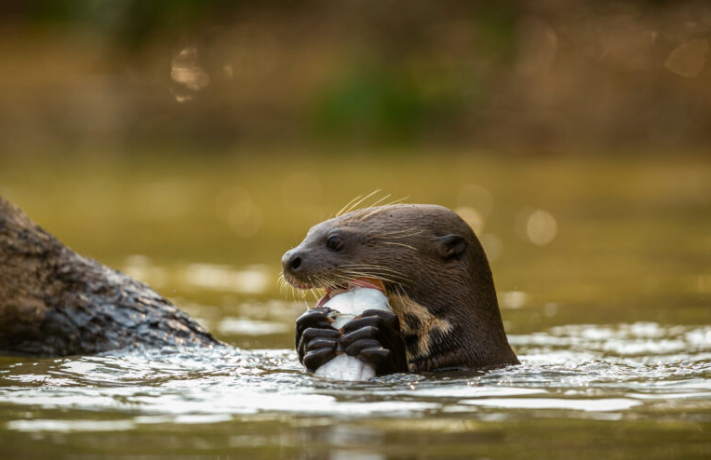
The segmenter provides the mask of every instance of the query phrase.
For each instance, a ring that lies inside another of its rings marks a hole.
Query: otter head
[[[284,278],[291,284],[300,289],[323,288],[327,293],[317,305],[322,305],[330,296],[356,285],[368,285],[381,288],[387,295],[394,312],[400,319],[402,335],[406,343],[410,368],[414,371],[446,367],[480,367],[515,362],[515,356],[508,345],[501,320],[490,270],[484,251],[470,227],[450,209],[434,205],[391,205],[357,210],[323,222],[311,228],[302,243],[284,254],[282,261]],[[502,353],[506,355],[505,363],[500,363]]]

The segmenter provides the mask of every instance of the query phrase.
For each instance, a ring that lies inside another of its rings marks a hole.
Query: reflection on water
[[[253,335],[264,335],[288,332],[290,329],[286,324],[274,322],[252,320],[248,319],[227,317],[222,320],[218,326],[220,333],[227,335],[230,334]]]
[[[256,265],[237,270],[228,265],[219,265],[203,263],[191,263],[170,269],[154,265],[148,257],[140,255],[134,255],[127,258],[126,262],[122,269],[128,275],[143,281],[154,287],[159,288],[169,285],[178,285],[187,290],[203,289],[224,292],[233,292],[243,294],[261,294],[270,289],[275,276],[266,266]]]
[[[664,327],[649,322],[608,327],[575,325],[527,335],[511,336],[511,341],[519,351],[523,364],[486,373],[409,375],[386,376],[370,382],[353,384],[325,381],[303,373],[292,350],[247,350],[229,347],[209,349],[168,349],[149,352],[47,360],[17,359],[15,363],[3,365],[0,377],[0,404],[13,413],[18,410],[55,409],[81,411],[86,419],[47,419],[26,414],[22,417],[3,416],[7,428],[17,431],[89,431],[126,430],[148,423],[217,423],[255,414],[290,414],[294,416],[328,416],[347,419],[376,418],[446,417],[454,413],[472,420],[488,420],[494,413],[500,420],[536,417],[553,410],[558,417],[591,417],[595,419],[650,418],[670,412],[711,422],[711,327]],[[92,424],[96,411],[111,415],[113,420]]]
[[[268,458],[313,458],[314,441],[322,458],[388,458],[417,454],[421,449],[409,439],[418,432],[429,438],[430,455],[447,458],[447,446],[456,441],[455,457],[472,455],[473,449],[490,454],[505,449],[507,456],[525,454],[533,443],[551,430],[565,429],[568,437],[593,434],[612,436],[611,428],[631,434],[640,429],[657,437],[655,445],[667,445],[669,435],[698,439],[678,450],[684,456],[708,450],[707,428],[711,425],[711,326],[668,326],[647,322],[611,326],[577,325],[554,327],[545,331],[509,336],[524,364],[487,372],[384,376],[361,384],[326,381],[304,373],[292,349],[248,349],[231,347],[172,349],[56,359],[5,358],[0,365],[0,421],[9,440],[30,436],[39,445],[78,445],[83,453],[98,447],[86,433],[105,439],[99,451],[123,455],[124,433],[144,448],[155,443],[168,443],[155,458],[172,458],[187,449],[206,449],[215,456],[229,453]],[[272,301],[268,304],[292,318],[288,321],[224,318],[219,326],[237,334],[269,334],[291,328],[294,303]],[[266,309],[264,303],[246,303],[242,318]],[[504,443],[498,432],[503,429],[523,438],[520,443]],[[33,449],[16,444],[11,451],[22,458]],[[624,451],[633,458],[637,448],[633,439],[626,441]],[[277,446],[289,453],[270,451]],[[177,435],[181,442],[169,444]]]

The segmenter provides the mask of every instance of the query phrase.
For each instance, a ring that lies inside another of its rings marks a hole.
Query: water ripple
[[[570,417],[617,418],[632,414],[637,418],[682,411],[711,420],[711,327],[662,326],[648,322],[616,326],[574,325],[554,328],[546,332],[510,337],[524,364],[487,372],[387,376],[356,384],[326,381],[304,373],[292,350],[245,350],[231,347],[170,349],[45,360],[29,360],[3,366],[0,375],[0,407],[52,410],[99,411],[115,415],[117,420],[94,424],[88,420],[5,419],[7,429],[23,431],[85,431],[122,430],[146,423],[212,423],[259,414],[327,415],[342,418],[400,418],[461,412],[483,420],[494,413],[506,418],[527,418],[553,411]]]

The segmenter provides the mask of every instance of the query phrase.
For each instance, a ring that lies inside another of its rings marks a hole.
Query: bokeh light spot
[[[210,82],[210,77],[202,67],[198,65],[198,55],[197,48],[193,47],[187,47],[182,50],[172,59],[171,66],[171,79],[183,87],[172,91],[174,96],[178,102],[184,102],[190,100],[192,96],[191,92],[199,91],[207,87]]]
[[[492,194],[484,186],[477,184],[468,184],[462,188],[458,195],[457,202],[457,207],[465,207],[474,208],[483,217],[487,217],[493,209],[494,200]]]
[[[499,296],[501,305],[502,308],[511,309],[518,309],[523,307],[527,304],[528,297],[527,293],[522,291],[515,290],[511,291],[501,292]]]
[[[681,45],[674,49],[670,54],[664,64],[667,69],[678,75],[689,78],[695,78],[701,73],[707,61],[709,50],[708,39],[695,39]]]
[[[539,246],[544,246],[549,244],[556,238],[558,227],[557,222],[553,215],[547,211],[524,208],[517,215],[515,226],[516,232],[520,238]]]
[[[215,202],[215,210],[218,217],[225,222],[236,235],[245,238],[253,236],[258,232],[261,227],[263,218],[261,209],[256,205],[248,191],[240,187],[235,186],[226,188],[217,195]]]
[[[479,212],[475,209],[470,207],[458,207],[455,211],[472,229],[477,235],[480,234],[483,229],[484,223],[483,219]]]

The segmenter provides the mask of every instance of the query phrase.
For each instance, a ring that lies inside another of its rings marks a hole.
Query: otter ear
[[[443,259],[448,260],[460,258],[467,248],[467,241],[462,236],[454,234],[450,234],[440,237],[437,242],[437,245],[439,252]]]

